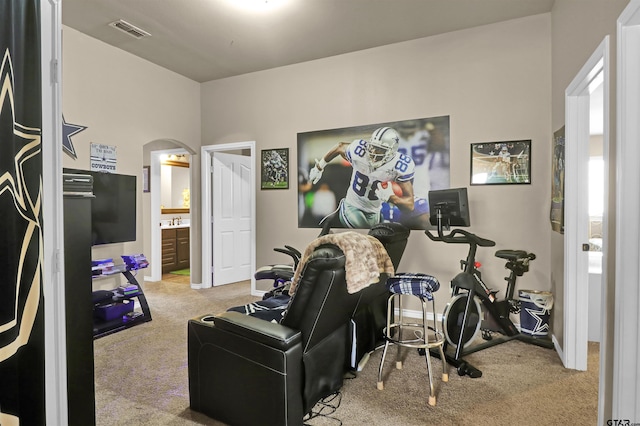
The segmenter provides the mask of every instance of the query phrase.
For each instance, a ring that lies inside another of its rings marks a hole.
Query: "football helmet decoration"
[[[381,127],[374,131],[367,146],[367,151],[371,165],[376,169],[393,158],[398,149],[399,143],[399,134],[393,129],[389,127]]]

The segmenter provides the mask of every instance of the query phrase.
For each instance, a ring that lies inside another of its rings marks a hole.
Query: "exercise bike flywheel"
[[[457,347],[466,306],[468,298],[468,294],[462,293],[453,297],[444,309],[442,323],[445,337],[448,343],[454,347]],[[466,329],[463,341],[463,348],[467,347],[476,337],[480,329],[482,321],[482,314],[481,305],[475,296],[469,308]]]

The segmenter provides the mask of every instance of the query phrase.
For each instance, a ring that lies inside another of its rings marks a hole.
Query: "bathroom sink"
[[[161,229],[166,229],[183,228],[189,228],[190,226],[190,224],[186,223],[187,224],[183,223],[183,224],[170,225],[164,224],[160,225]]]

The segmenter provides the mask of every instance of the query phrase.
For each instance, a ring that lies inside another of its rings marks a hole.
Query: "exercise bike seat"
[[[514,250],[505,249],[496,251],[495,256],[503,259],[515,261],[523,259],[527,259],[531,260],[535,259],[535,255],[527,252],[523,250]]]

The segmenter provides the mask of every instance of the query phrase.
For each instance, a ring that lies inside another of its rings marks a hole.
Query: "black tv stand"
[[[100,318],[95,314],[95,310],[101,303],[94,304],[93,335],[95,340],[96,339],[152,320],[150,310],[142,288],[139,284],[129,269],[123,270],[116,270],[110,273],[94,276],[94,279],[122,273],[126,278],[128,283],[138,286],[138,291],[130,294],[119,294],[117,289],[112,290],[114,295],[109,301],[113,303],[118,303],[128,300],[137,299],[142,312],[135,311],[130,315],[122,315],[114,319],[106,320]]]

